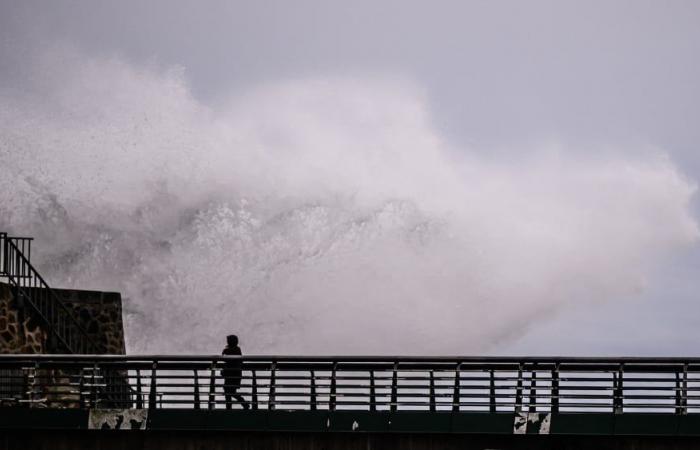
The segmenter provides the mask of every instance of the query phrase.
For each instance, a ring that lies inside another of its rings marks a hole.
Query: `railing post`
[[[496,413],[496,395],[495,380],[495,376],[494,369],[489,369],[489,387],[490,385],[489,394],[489,405],[490,405],[489,409],[491,413]]]
[[[622,414],[623,410],[623,363],[621,363],[617,373],[613,373],[614,388],[613,401],[613,412],[616,414]]]
[[[210,410],[214,409],[215,405],[216,376],[216,361],[212,361],[210,367],[210,379],[209,386],[208,405],[208,409]]]
[[[17,249],[14,253],[16,260],[15,267],[19,272],[18,274],[17,272],[18,281],[22,287],[23,285],[24,287],[24,280],[22,272],[23,272],[23,265],[21,264],[21,260],[20,253]]]
[[[252,409],[257,410],[258,408],[258,403],[257,382],[256,371],[255,369],[251,369],[252,379],[251,381],[252,385],[252,395],[251,393],[252,399]]]
[[[7,257],[6,234],[4,233],[0,233],[0,274],[7,274],[6,262],[5,262]]]
[[[688,365],[686,362],[683,367],[683,384],[682,407],[682,414],[688,414]]]
[[[269,386],[268,409],[273,410],[275,409],[276,387],[276,361],[272,361],[271,366]]]
[[[142,409],[143,407],[143,394],[142,389],[141,374],[141,370],[137,368],[136,373],[137,376],[136,381],[137,387],[136,408],[138,409]]]
[[[152,368],[150,385],[149,400],[148,409],[150,410],[156,408],[156,402],[157,394],[156,396],[157,376],[157,363],[155,360],[152,364]]]
[[[676,414],[683,415],[687,413],[687,364],[683,364],[683,373],[682,378],[679,372],[675,372],[675,376],[676,382],[675,381],[676,401]]]
[[[537,374],[536,370],[537,366],[535,362],[533,369],[531,373],[530,388],[530,392],[529,405],[528,412],[536,412],[536,408],[537,408],[536,404],[537,400],[536,394],[537,390]]]
[[[453,391],[452,408],[452,412],[458,412],[460,409],[461,395],[460,397],[461,379],[461,368],[462,364],[460,361],[457,365],[455,371],[455,375]]]
[[[433,369],[432,371],[431,369],[429,373],[430,375],[430,411],[432,412],[436,411],[435,387],[434,373]]]
[[[397,410],[398,398],[398,361],[395,361],[393,368],[392,380],[391,395],[391,401],[390,408],[391,412],[395,412]]]
[[[331,382],[329,398],[329,410],[333,412],[336,408],[336,395],[337,386],[336,382],[337,370],[337,362],[333,362],[332,370],[331,375]]]
[[[374,370],[370,370],[370,403],[369,407],[370,411],[376,411],[376,390],[375,383]]]
[[[193,378],[194,384],[194,409],[200,409],[200,398],[199,383],[198,370],[194,368],[193,372],[194,376]]]
[[[551,374],[552,378],[551,385],[552,383],[551,402],[551,409],[552,413],[559,413],[559,370],[560,364],[556,363],[554,368]]]
[[[522,375],[523,377],[523,363],[519,363],[518,367],[518,371],[516,387],[515,409],[515,413],[517,414],[522,412],[522,407],[523,397],[522,393],[523,383]]]
[[[310,374],[310,409],[312,410],[316,410],[317,408],[316,385],[315,380],[315,371],[311,369]]]
[[[95,408],[98,406],[98,393],[96,377],[98,369],[98,367],[96,363],[93,364],[92,375],[91,391],[92,403],[92,407]]]
[[[79,393],[79,404],[81,409],[85,408],[86,406],[84,391],[85,385],[84,381],[85,373],[85,369],[81,367],[80,373],[80,377],[78,385]]]

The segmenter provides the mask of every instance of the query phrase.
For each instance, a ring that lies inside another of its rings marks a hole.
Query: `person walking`
[[[240,360],[233,360],[224,362],[224,367],[222,371],[222,375],[224,379],[224,389],[226,409],[232,409],[232,397],[245,409],[249,409],[250,405],[238,391],[241,386],[242,372],[242,364]],[[238,356],[242,355],[241,349],[238,345],[238,337],[235,335],[229,335],[227,338],[227,344],[222,353],[223,356],[233,355]]]

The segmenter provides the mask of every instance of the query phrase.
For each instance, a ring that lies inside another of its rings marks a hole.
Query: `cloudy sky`
[[[389,261],[425,258],[385,271],[396,283],[367,281],[366,288],[396,290],[408,273],[435,274],[419,277],[407,289],[446,299],[433,304],[412,303],[414,312],[438,323],[446,318],[424,312],[464,297],[462,315],[483,317],[517,303],[520,291],[528,300],[509,314],[485,320],[499,330],[463,335],[484,343],[465,347],[465,352],[539,354],[700,355],[699,252],[697,226],[700,204],[694,191],[700,175],[700,2],[694,1],[240,1],[0,1],[0,153],[28,180],[47,178],[64,162],[92,167],[87,143],[101,148],[134,138],[141,154],[159,146],[195,147],[201,135],[217,135],[206,158],[185,152],[147,158],[154,166],[167,165],[179,181],[190,164],[228,190],[234,189],[216,163],[259,164],[238,178],[274,171],[275,182],[262,188],[250,180],[234,188],[248,197],[284,199],[277,190],[308,203],[323,205],[333,237],[350,216],[384,199],[410,199],[423,223],[448,223],[429,247],[403,247],[383,236],[370,251],[353,247],[351,258],[324,252],[325,285],[316,292],[307,287],[319,269],[274,269],[272,279],[250,287],[277,311],[288,307],[274,302],[290,288],[306,299],[348,289],[347,278],[369,277],[365,258],[384,268]],[[138,182],[122,183],[121,173],[94,176],[110,180],[105,199],[137,216],[151,200],[140,197]],[[137,312],[129,325],[135,334],[154,318],[138,318],[139,304],[151,294],[166,298],[165,292],[125,271],[128,283],[107,286],[127,292]],[[69,187],[47,181],[46,188],[69,216],[93,199],[75,186],[93,182],[82,178]],[[224,142],[262,148],[271,161],[252,155],[215,156]],[[459,323],[450,323],[445,343],[425,347],[425,351],[459,353]],[[33,211],[0,221],[6,227],[40,231]],[[181,207],[157,214],[158,222],[179,221],[194,201],[188,198]],[[184,231],[160,224],[152,229],[172,232],[171,246],[193,258],[203,253],[174,244]],[[310,322],[316,336],[337,332],[324,321],[337,319],[334,312]],[[362,206],[332,203],[315,195],[320,189],[332,195],[350,196]],[[308,327],[303,317],[259,315],[259,324],[287,321]],[[130,118],[147,113],[154,132],[135,132]],[[246,249],[262,261],[279,257],[267,246]],[[28,166],[35,156],[56,162],[31,175]],[[301,350],[333,352],[300,337],[296,342]],[[119,207],[81,224],[92,231]],[[271,338],[259,350],[295,351]],[[60,247],[46,263],[59,266],[70,249]],[[51,271],[56,284],[75,284],[79,278],[62,278],[59,270]],[[114,236],[141,223],[135,220],[109,230]],[[420,328],[423,338],[440,341],[440,332]],[[12,198],[3,195],[0,206],[9,218]],[[171,349],[135,342],[134,350]],[[337,347],[352,352],[368,351],[369,345]],[[199,210],[196,220],[219,220]],[[52,141],[51,154],[34,150]],[[165,187],[166,194],[180,199],[187,196]],[[353,295],[375,297],[354,286]],[[478,281],[460,285],[460,274]],[[401,222],[396,233],[415,229]],[[443,244],[456,235],[460,245]]]

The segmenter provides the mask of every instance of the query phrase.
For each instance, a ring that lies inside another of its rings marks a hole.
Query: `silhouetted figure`
[[[244,409],[249,409],[250,405],[245,401],[244,397],[237,392],[241,385],[242,373],[242,363],[239,360],[235,361],[228,361],[224,363],[224,367],[222,373],[224,380],[224,389],[226,405],[226,409],[231,409],[232,405],[232,396],[237,402],[241,404]],[[227,345],[223,350],[222,355],[242,355],[241,349],[238,345],[238,339],[236,335],[229,335],[227,338]]]

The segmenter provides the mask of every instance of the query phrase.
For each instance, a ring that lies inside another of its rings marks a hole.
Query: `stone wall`
[[[22,310],[16,307],[10,286],[0,282],[0,354],[39,354],[45,352],[46,335],[45,331],[41,328],[40,324]]]
[[[75,312],[74,316],[87,331],[91,338],[105,354],[125,354],[125,344],[122,317],[121,297],[119,293],[111,292],[53,289],[64,301],[67,306]],[[4,283],[0,283],[0,353],[30,353],[34,354],[47,352],[46,343],[47,336],[40,323],[33,319],[29,313],[17,307],[13,297],[11,287]]]
[[[77,290],[53,289],[63,300],[68,307],[74,311],[74,315],[93,341],[101,348],[103,354],[125,354],[125,342],[122,315],[122,308],[121,295],[116,292],[108,292]]]

